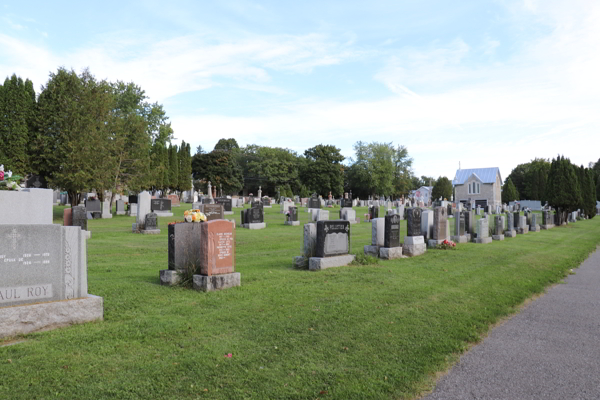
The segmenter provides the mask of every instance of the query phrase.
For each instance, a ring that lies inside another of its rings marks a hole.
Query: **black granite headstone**
[[[452,215],[453,215],[452,206],[452,204],[448,204],[447,207],[447,215],[448,217]]]
[[[254,208],[254,207],[250,209],[249,208],[247,215],[247,223],[263,223],[264,221],[263,213],[263,209],[259,207]]]
[[[298,221],[298,208],[296,207],[289,207],[289,221]]]
[[[158,229],[158,217],[156,213],[152,212],[149,213],[145,215],[145,230],[154,230]]]
[[[421,229],[421,219],[422,211],[419,207],[408,208],[407,219],[407,236],[422,236]]]
[[[379,218],[379,206],[377,205],[373,205],[369,207],[370,220],[371,219]]]
[[[242,209],[241,212],[241,224],[247,224],[248,222],[248,217],[247,219],[248,211],[250,210],[246,209]]]
[[[225,212],[231,212],[232,210],[232,199],[228,198],[217,198],[216,201],[217,204],[222,204]]]
[[[474,212],[472,209],[465,212],[464,211],[465,221],[465,233],[467,233],[473,235],[476,233],[475,230],[475,217]]]
[[[513,213],[514,217],[514,228],[519,228],[520,226],[520,211],[519,213],[518,211]]]
[[[264,198],[263,197],[262,202],[263,207],[266,206],[271,206],[271,202],[270,198]]]
[[[400,247],[400,216],[396,214],[391,215],[385,215],[384,232],[384,247],[389,248],[396,247]]]
[[[321,203],[316,193],[312,193],[314,194],[309,198],[308,203],[308,208],[321,208]]]
[[[151,199],[151,211],[171,211],[171,201],[170,199],[166,199],[160,198],[162,199]]]
[[[350,225],[349,221],[336,220],[336,221],[317,221],[316,253],[316,257],[329,257],[348,254],[349,250]]]
[[[72,226],[80,226],[82,230],[87,230],[87,217],[86,210],[84,206],[74,206],[76,207],[72,207]]]
[[[263,204],[260,200],[256,200],[249,203],[251,204],[251,208],[259,208],[263,209]]]
[[[29,188],[48,188],[46,179],[42,176],[36,175],[32,175],[26,182],[26,187]]]
[[[178,223],[168,225],[168,268],[171,270],[183,270],[190,267],[199,266],[201,255],[201,248],[200,244],[201,234],[201,223]]]
[[[131,204],[137,204],[138,200],[138,196],[136,195],[129,195],[128,199],[128,203]]]

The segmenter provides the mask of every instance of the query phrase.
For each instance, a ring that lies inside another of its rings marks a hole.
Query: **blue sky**
[[[320,143],[336,145],[346,157],[352,157],[354,142],[391,142],[408,147],[416,175],[453,177],[460,161],[462,168],[499,167],[504,179],[516,165],[538,157],[551,158],[560,153],[581,165],[600,159],[600,2],[596,1],[385,1],[358,2],[346,1],[262,1],[184,1],[22,2],[0,0],[0,78],[15,74],[33,81],[37,91],[60,65],[80,72],[86,66],[99,79],[132,81],[141,86],[152,101],[163,103],[178,139],[211,150],[220,138],[235,138],[240,145],[254,144],[289,148],[300,153]]]

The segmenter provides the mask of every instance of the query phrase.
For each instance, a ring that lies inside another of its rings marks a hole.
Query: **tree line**
[[[78,204],[83,192],[95,188],[101,200],[105,191],[120,192],[145,190],[182,191],[191,189],[191,146],[183,141],[180,146],[171,143],[174,138],[172,129],[162,105],[148,102],[144,91],[134,83],[99,81],[87,69],[80,74],[61,68],[51,74],[37,97],[31,80],[23,80],[14,74],[0,86],[0,163],[18,175],[38,174],[45,178],[50,187],[68,191],[72,205]]]
[[[289,197],[296,195],[307,197],[314,193],[327,197],[330,193],[337,198],[352,190],[352,196],[365,199],[369,196],[388,196],[395,197],[406,196],[412,189],[435,184],[440,180],[425,176],[417,177],[412,173],[412,160],[405,146],[377,142],[367,143],[358,141],[354,146],[355,158],[345,159],[338,148],[332,145],[319,144],[306,150],[301,154],[289,149],[263,146],[252,144],[241,148],[235,139],[219,139],[212,151],[208,152],[199,145],[192,159],[192,166],[196,189],[206,191],[208,180],[228,194],[238,194],[243,188],[249,193],[256,194],[260,185],[264,195]],[[440,186],[440,193],[449,198],[452,192],[452,185],[446,177]]]
[[[580,209],[588,216],[592,217],[596,215],[596,201],[600,199],[600,159],[595,163],[591,162],[587,169],[583,165],[579,167],[563,156],[559,156],[551,161],[537,158],[527,163],[520,164],[512,170],[506,179],[502,189],[502,201],[506,203],[522,199],[539,200],[544,204],[546,202],[557,209],[568,212]]]

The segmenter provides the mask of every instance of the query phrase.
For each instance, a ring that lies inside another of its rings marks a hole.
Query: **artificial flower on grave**
[[[186,222],[206,222],[207,218],[205,214],[203,213],[198,209],[191,209],[193,210],[188,210],[184,211],[184,218]]]

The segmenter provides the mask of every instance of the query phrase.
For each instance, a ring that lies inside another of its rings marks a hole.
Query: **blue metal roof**
[[[484,183],[496,183],[496,176],[500,174],[498,166],[493,168],[488,168],[466,169],[461,169],[457,170],[454,180],[452,182],[453,185],[464,184],[467,179],[473,174],[476,174],[479,179]],[[502,181],[501,175],[500,180]]]

